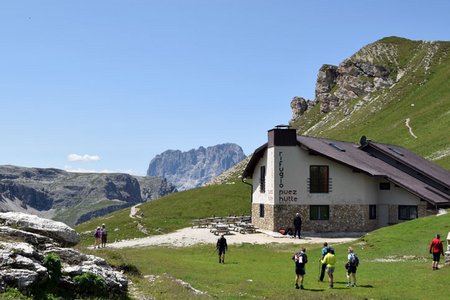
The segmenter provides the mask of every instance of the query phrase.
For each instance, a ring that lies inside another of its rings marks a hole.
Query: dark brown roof
[[[375,177],[382,177],[391,182],[403,188],[420,198],[429,202],[434,205],[450,204],[450,195],[447,194],[414,177],[375,157],[364,151],[356,144],[328,139],[303,136],[297,136],[298,146],[312,153],[323,156],[354,169]],[[443,169],[403,148],[396,146],[379,144],[370,142],[381,149],[385,151],[387,147],[403,151],[405,158],[405,163],[413,164],[416,168],[427,171],[423,174],[428,174],[431,178],[447,183],[450,177],[450,172]],[[243,174],[244,179],[251,177],[258,161],[262,158],[267,148],[267,143],[255,150],[255,151]]]
[[[391,157],[395,160],[400,161],[407,166],[412,169],[423,174],[424,174],[450,189],[450,177],[449,172],[443,168],[408,150],[399,146],[372,142],[368,142],[368,146],[372,147],[378,150]]]

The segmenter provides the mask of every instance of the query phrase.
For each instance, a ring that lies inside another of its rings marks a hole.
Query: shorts
[[[223,249],[219,248],[218,251],[219,255],[225,254],[225,249]]]
[[[300,275],[302,276],[306,274],[305,269],[304,267],[296,267],[295,271],[296,275]]]
[[[349,274],[354,273],[356,273],[357,269],[357,268],[356,266],[352,266],[350,264],[347,270],[348,275]]]
[[[326,269],[326,273],[329,274],[333,274],[334,273],[335,267],[327,267]]]
[[[440,261],[440,254],[442,253],[437,252],[439,253],[433,253],[433,261],[438,262]]]

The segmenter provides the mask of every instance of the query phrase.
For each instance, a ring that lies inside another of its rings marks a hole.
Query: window
[[[259,207],[259,216],[260,218],[264,218],[265,215],[264,204],[260,204]]]
[[[417,206],[404,206],[400,205],[399,207],[398,205],[398,219],[401,220],[407,220],[416,219],[418,216],[417,210]]]
[[[329,191],[329,167],[327,166],[310,166],[310,177],[309,181],[310,185],[310,193],[328,193]]]
[[[375,219],[377,218],[377,214],[376,205],[369,205],[369,219]]]
[[[390,190],[390,183],[388,182],[381,182],[379,185],[379,189],[382,190]]]
[[[310,208],[310,220],[329,220],[329,206],[327,205],[311,205]]]
[[[266,168],[265,166],[261,166],[260,171],[260,191],[261,193],[265,193],[265,180],[266,172]]]

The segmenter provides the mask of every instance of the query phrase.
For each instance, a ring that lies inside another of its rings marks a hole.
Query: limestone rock
[[[302,97],[295,97],[291,102],[292,118],[291,122],[301,118],[303,114],[314,105],[311,104],[320,104],[320,112],[327,113],[334,110],[347,101],[352,99],[365,97],[367,95],[392,86],[402,76],[394,76],[401,70],[396,58],[397,54],[396,50],[388,43],[377,42],[362,48],[351,57],[343,61],[337,66],[325,64],[319,69],[315,87],[315,99],[312,101],[307,101],[308,105],[305,110],[305,103],[301,102]]]
[[[78,235],[69,227],[63,223],[39,218],[35,216],[21,213],[0,213],[0,220],[1,225],[0,231],[0,293],[9,287],[14,287],[24,292],[28,292],[33,288],[38,287],[46,283],[49,279],[48,271],[44,265],[44,259],[50,253],[57,254],[60,258],[62,266],[62,277],[59,283],[66,288],[73,288],[75,284],[73,277],[88,272],[101,276],[108,286],[108,290],[120,294],[126,293],[128,286],[128,279],[122,272],[114,270],[103,258],[84,254],[71,248],[61,247],[61,245],[75,244],[78,240]]]
[[[49,237],[56,241],[58,243],[65,246],[75,246],[80,240],[78,233],[64,223],[41,218],[36,216],[17,212],[8,212],[6,213],[0,213],[0,225],[7,226],[12,226],[15,228]]]

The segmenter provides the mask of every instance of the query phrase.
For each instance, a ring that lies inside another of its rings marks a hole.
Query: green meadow
[[[77,226],[76,230],[81,233],[82,240],[78,247],[82,251],[104,257],[110,263],[126,271],[133,284],[130,289],[130,297],[140,299],[195,299],[199,298],[240,299],[446,299],[450,275],[449,266],[434,272],[431,268],[431,256],[428,252],[428,244],[438,231],[444,239],[450,231],[450,215],[432,216],[402,223],[371,232],[351,243],[335,245],[337,260],[334,289],[327,289],[327,282],[318,282],[319,262],[321,244],[306,245],[309,261],[303,290],[295,290],[294,285],[294,265],[291,258],[301,245],[272,244],[264,245],[244,244],[230,247],[224,265],[218,263],[213,245],[202,245],[184,248],[158,247],[92,250],[86,247],[93,244],[93,229],[103,223],[108,225],[110,242],[167,233],[189,226],[193,219],[215,216],[250,215],[251,187],[236,178],[232,184],[215,185],[173,194],[141,205],[139,213],[143,214],[142,218],[129,218],[130,210],[126,209]],[[425,43],[393,37],[388,37],[377,42],[385,45],[382,49],[395,49],[395,58],[386,50],[380,52],[375,63],[389,67],[393,79],[403,74],[400,80],[388,89],[381,90],[371,95],[370,100],[359,98],[347,101],[328,114],[320,113],[318,105],[301,118],[289,124],[299,133],[355,142],[363,135],[377,142],[397,144],[429,159],[446,169],[450,169],[450,159],[446,134],[450,125],[450,85],[448,79],[450,75],[450,42]],[[345,264],[347,246],[353,246],[361,261],[357,274],[358,288],[346,288]],[[409,132],[406,121],[411,127],[416,137]],[[186,288],[187,283],[194,289]]]
[[[321,244],[305,244],[309,260],[304,285],[306,290],[295,290],[294,285],[294,264],[291,258],[301,245],[287,244],[254,245],[247,244],[229,246],[225,264],[219,264],[214,245],[201,245],[183,248],[169,247],[152,247],[92,250],[85,247],[92,244],[91,230],[98,224],[107,223],[110,241],[147,236],[136,228],[145,226],[150,235],[170,232],[190,225],[191,219],[210,216],[248,214],[250,209],[249,196],[250,187],[240,182],[233,184],[211,186],[178,193],[141,205],[144,217],[138,221],[129,217],[129,209],[80,225],[76,228],[78,232],[84,232],[79,248],[84,252],[103,257],[111,264],[125,271],[133,283],[130,289],[130,298],[149,297],[156,299],[290,299],[294,298],[311,299],[422,299],[430,298],[443,299],[447,290],[450,268],[446,266],[437,271],[431,271],[431,256],[428,252],[428,244],[438,231],[444,240],[450,230],[450,214],[423,218],[376,230],[350,243],[333,245],[336,251],[337,262],[335,274],[335,289],[328,289],[328,282],[318,282],[319,262]],[[358,288],[347,288],[344,265],[348,246],[352,246],[360,259],[357,277]]]

